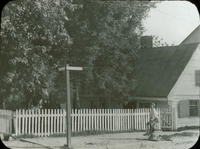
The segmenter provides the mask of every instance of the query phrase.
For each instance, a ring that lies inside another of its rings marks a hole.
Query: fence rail
[[[146,124],[149,120],[149,115],[150,109],[73,109],[71,113],[71,124],[72,132],[99,131],[122,131],[143,130],[147,128]],[[65,133],[66,115],[65,110],[61,109],[42,109],[40,110],[16,110],[15,119],[15,124],[16,128],[15,129],[16,135],[30,134],[40,136],[47,136],[58,133]],[[169,109],[163,110],[157,109],[159,116],[160,120],[157,126],[158,129],[165,128],[172,128],[172,113]],[[162,122],[165,118],[165,123]]]

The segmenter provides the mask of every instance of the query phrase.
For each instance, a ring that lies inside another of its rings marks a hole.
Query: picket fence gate
[[[11,134],[12,132],[12,124],[13,112],[10,110],[0,109],[0,134],[2,133]]]
[[[106,131],[111,132],[118,131],[127,131],[142,130],[146,130],[146,124],[149,120],[149,115],[150,109],[72,109],[71,116],[71,124],[72,132],[77,133],[77,132],[96,131]],[[66,123],[66,114],[65,110],[61,109],[49,109],[27,110],[22,109],[16,110],[15,117],[15,134],[20,135],[29,134],[39,136],[48,136],[54,134],[60,134],[65,133]],[[157,109],[160,119],[164,119],[170,124],[166,125],[161,120],[157,126],[158,129],[161,129],[163,127],[167,128],[167,127],[171,128],[172,124],[172,112],[168,109],[163,112],[159,109]]]

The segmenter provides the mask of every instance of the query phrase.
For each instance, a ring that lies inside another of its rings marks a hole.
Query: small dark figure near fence
[[[152,102],[150,114],[150,119],[148,123],[147,124],[147,132],[143,135],[147,135],[149,136],[148,140],[157,140],[157,138],[155,134],[156,124],[158,124],[159,120],[158,115],[158,113],[155,108],[155,104],[153,103]]]

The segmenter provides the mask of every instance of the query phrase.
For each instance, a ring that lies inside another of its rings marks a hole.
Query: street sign
[[[71,70],[80,71],[84,69],[81,67],[73,67],[69,66],[68,65],[67,70]]]
[[[66,66],[66,70],[71,70],[78,71],[82,71],[84,69],[81,67],[76,67],[70,66]],[[65,69],[65,67],[62,67],[57,70],[61,71],[64,71]]]

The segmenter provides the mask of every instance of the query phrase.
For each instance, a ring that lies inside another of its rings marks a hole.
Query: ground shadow
[[[135,140],[135,138],[109,138],[109,140],[130,140]],[[108,140],[107,138],[99,138],[102,140]]]
[[[147,138],[137,138],[134,140],[139,140],[142,141],[140,140],[145,141],[155,141],[153,142],[162,141],[172,141],[170,138],[170,136],[164,135],[159,135],[157,140],[150,140]]]

